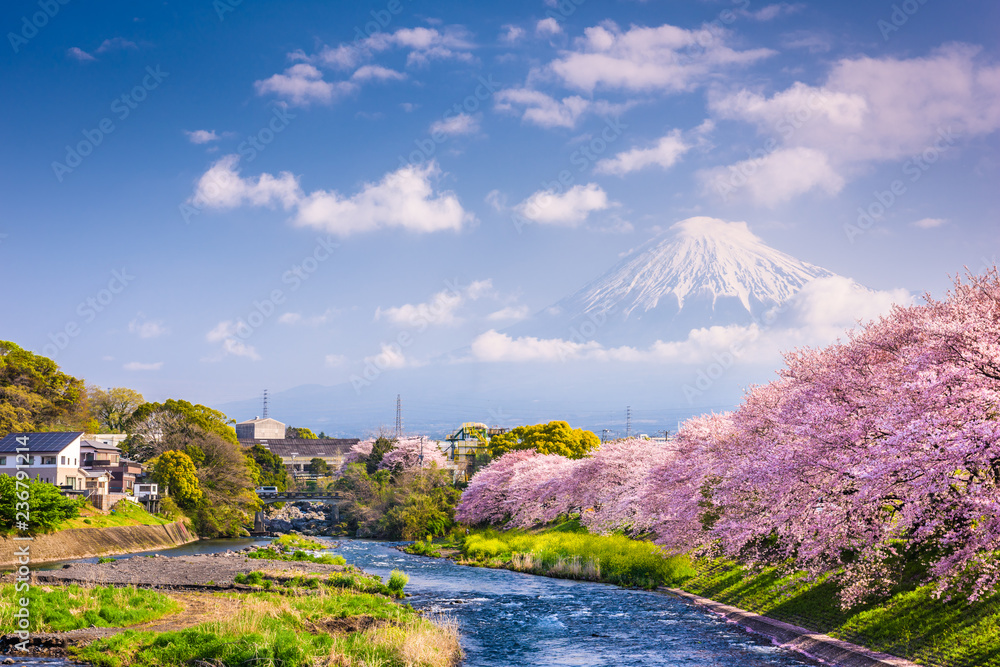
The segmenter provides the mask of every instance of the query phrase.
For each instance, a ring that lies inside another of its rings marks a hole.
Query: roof
[[[308,439],[293,438],[285,439],[240,440],[240,444],[250,447],[256,444],[260,444],[278,456],[287,457],[293,456],[310,458],[315,457],[342,455],[361,440],[356,438],[338,439]]]
[[[285,427],[285,424],[279,421],[272,418],[263,418],[257,417],[254,419],[248,420],[238,423],[237,425],[266,423],[264,422],[280,424]]]
[[[117,446],[113,445],[105,444],[97,441],[87,440],[81,440],[81,446],[88,446],[94,449],[105,451],[121,452],[121,451]]]
[[[43,432],[41,433],[12,433],[0,440],[0,453],[11,453],[24,446],[16,438],[27,438],[27,446],[29,451],[33,453],[48,452],[60,452],[83,435],[83,432]]]
[[[96,470],[80,468],[79,471],[83,473],[86,477],[91,478],[97,478],[111,475],[106,471],[100,470]]]

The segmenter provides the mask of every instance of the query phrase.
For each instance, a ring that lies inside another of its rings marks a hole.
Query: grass
[[[243,665],[252,664],[258,667],[303,667],[317,665],[334,665],[345,667],[448,667],[457,663],[461,654],[455,623],[432,623],[410,608],[398,605],[381,596],[330,590],[321,588],[313,595],[292,597],[263,592],[238,595],[241,604],[239,612],[221,621],[209,622],[181,631],[158,633],[130,631],[71,650],[74,658],[101,667],[138,667],[182,664]]]
[[[625,586],[651,589],[665,585],[675,585],[696,573],[687,557],[666,557],[658,547],[648,542],[636,541],[620,535],[590,535],[575,522],[569,522],[541,532],[477,530],[464,537],[461,548],[463,556],[474,564],[500,567],[549,576],[605,582]]]
[[[416,555],[420,555],[439,558],[442,557],[442,553],[435,547],[433,542],[430,538],[425,541],[419,539],[402,549],[404,552]]]
[[[827,578],[811,581],[801,574],[770,568],[752,571],[726,560],[696,562],[699,573],[679,586],[686,591],[827,634],[923,664],[947,667],[1000,667],[1000,593],[972,604],[964,599],[934,598],[932,586],[913,587],[844,611],[840,606],[837,586]]]
[[[14,615],[19,606],[20,598],[27,597],[29,601],[31,632],[60,632],[93,626],[102,627],[124,627],[154,620],[180,610],[179,605],[164,594],[132,587],[84,587],[76,585],[52,588],[34,585],[25,592],[17,592],[14,584],[2,584],[0,588],[0,628],[16,628],[17,624]]]
[[[284,550],[303,550],[307,549],[314,550],[321,550],[327,546],[316,540],[311,540],[301,535],[289,534],[283,534],[271,543],[280,547]]]
[[[100,528],[122,526],[147,525],[163,525],[171,523],[172,520],[150,514],[140,505],[127,501],[121,501],[115,505],[111,513],[105,514],[87,503],[82,506],[78,517],[63,521],[55,527],[56,531],[78,528]]]
[[[247,557],[254,559],[259,559],[281,561],[291,561],[306,562],[322,564],[345,565],[346,561],[343,556],[327,554],[315,555],[301,550],[297,550],[291,553],[283,552],[268,547],[266,548],[259,548],[253,551],[247,553]]]

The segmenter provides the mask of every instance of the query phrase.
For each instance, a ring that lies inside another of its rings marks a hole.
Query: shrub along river
[[[718,617],[667,595],[619,588],[609,585],[548,578],[502,570],[459,566],[450,561],[410,555],[397,551],[391,543],[364,540],[342,539],[336,552],[363,569],[386,578],[392,569],[401,569],[410,576],[407,602],[418,609],[455,618],[460,626],[468,667],[573,666],[609,666],[786,667],[817,664],[770,644],[766,639],[747,632]],[[174,556],[240,549],[259,540],[208,540],[152,553]],[[55,660],[31,660],[32,664],[63,665],[68,663]]]

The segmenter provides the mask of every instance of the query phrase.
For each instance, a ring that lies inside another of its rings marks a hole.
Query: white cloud
[[[337,96],[343,96],[356,90],[356,85],[348,81],[330,82],[324,81],[322,72],[311,64],[300,63],[286,69],[283,74],[276,74],[267,79],[256,81],[254,85],[258,95],[273,94],[284,99],[294,105],[304,106],[314,102],[329,103]]]
[[[519,214],[528,219],[543,224],[577,226],[585,220],[591,212],[608,209],[611,205],[605,192],[600,186],[594,183],[583,185],[576,185],[560,195],[552,190],[537,191],[515,207]]]
[[[762,133],[776,137],[786,146],[799,146],[824,151],[838,169],[868,162],[904,159],[940,144],[946,149],[959,138],[990,134],[1000,128],[1000,66],[979,64],[977,47],[950,43],[927,56],[907,59],[862,57],[837,61],[822,86],[812,86],[799,82],[769,97],[745,90],[710,99],[710,108],[717,116],[754,123]]]
[[[433,60],[453,59],[470,62],[473,58],[470,52],[474,45],[469,41],[467,31],[460,26],[447,26],[440,29],[420,27],[399,29],[394,32],[377,32],[363,40],[331,46],[325,46],[317,56],[308,56],[300,51],[289,54],[291,58],[342,70],[350,69],[382,52],[397,48],[408,50],[407,65],[424,65]]]
[[[130,321],[128,327],[128,332],[136,334],[142,339],[157,338],[170,332],[163,324],[162,321],[153,321],[145,320],[140,312],[139,317]]]
[[[328,322],[338,315],[342,312],[336,309],[331,308],[318,315],[308,316],[304,316],[300,313],[296,312],[287,312],[278,317],[278,323],[293,326],[299,325],[308,326],[318,326]]]
[[[334,191],[315,191],[299,202],[295,223],[300,226],[313,227],[341,236],[387,228],[399,228],[414,232],[459,231],[464,224],[473,220],[474,216],[463,209],[456,195],[449,191],[436,192],[432,182],[441,173],[434,161],[422,166],[407,166],[388,174],[379,183],[366,183],[359,192],[347,198]]]
[[[114,50],[126,50],[130,49],[137,50],[138,46],[136,43],[121,37],[116,37],[104,40],[95,52],[98,53],[102,53]]]
[[[396,326],[422,328],[431,325],[455,325],[462,321],[457,314],[458,309],[469,300],[477,300],[493,293],[492,280],[475,281],[466,287],[449,286],[449,288],[435,293],[427,302],[387,308],[376,308],[375,320],[385,320]]]
[[[123,365],[123,369],[129,371],[153,371],[160,370],[163,366],[163,362],[146,363],[140,362],[129,362]]]
[[[593,102],[578,96],[569,96],[559,100],[539,91],[523,88],[517,89],[511,88],[498,91],[495,96],[495,108],[502,111],[520,112],[523,120],[545,128],[558,127],[573,128],[581,116],[593,107]]]
[[[906,290],[871,291],[844,277],[833,276],[812,281],[786,303],[765,316],[761,324],[716,326],[691,330],[683,341],[657,341],[644,350],[629,346],[606,348],[596,341],[582,342],[559,339],[517,338],[491,330],[475,338],[471,345],[471,359],[486,362],[542,362],[583,361],[676,364],[694,365],[714,362],[727,355],[736,360],[752,363],[773,363],[779,361],[782,352],[801,346],[820,346],[830,344],[860,321],[872,320],[889,312],[894,305],[908,305],[913,298]]]
[[[219,140],[221,137],[213,130],[196,130],[194,131],[184,131],[184,133],[193,144],[203,144]]]
[[[434,122],[430,127],[430,134],[437,135],[453,136],[479,133],[480,127],[480,121],[478,117],[464,113],[462,113]]]
[[[403,80],[407,78],[407,74],[388,68],[377,65],[364,65],[356,70],[351,78],[355,81],[368,81],[373,80],[380,81]]]
[[[316,190],[307,195],[303,193],[295,176],[288,172],[281,172],[278,177],[265,173],[255,178],[241,178],[238,169],[239,155],[227,155],[219,160],[199,179],[194,193],[188,201],[193,206],[226,209],[243,205],[268,206],[280,204],[286,209],[297,208],[293,221],[299,226],[318,228],[341,236],[387,228],[399,228],[420,233],[461,229],[464,224],[474,220],[474,216],[463,209],[455,194],[449,191],[435,191],[433,181],[441,174],[436,162],[431,161],[423,166],[407,166],[386,174],[379,183],[365,183],[359,192],[350,196],[342,196],[337,191]]]
[[[383,343],[381,346],[381,351],[377,354],[364,359],[365,363],[369,363],[374,365],[381,370],[402,368],[408,365],[407,361],[401,349],[398,345]]]
[[[948,220],[943,218],[924,218],[913,223],[914,226],[923,229],[929,229],[939,227],[947,224]]]
[[[744,9],[739,11],[739,14],[744,17],[763,22],[770,21],[781,16],[789,15],[797,13],[803,9],[805,5],[801,4],[778,3],[765,6],[755,11]]]
[[[563,33],[562,27],[553,17],[548,17],[537,22],[535,29],[535,33],[540,36],[544,36],[548,37]]]
[[[519,321],[527,318],[530,314],[530,309],[526,304],[519,306],[510,306],[503,308],[488,315],[487,320],[496,322],[500,321],[509,322]]]
[[[472,355],[476,360],[488,362],[522,362],[533,361],[552,362],[580,358],[588,352],[601,349],[599,343],[593,342],[581,343],[556,339],[541,339],[533,337],[520,337],[514,340],[509,335],[490,330],[476,337],[471,344]]]
[[[336,368],[345,365],[347,362],[347,357],[343,355],[329,354],[324,357],[324,362],[327,367]]]
[[[196,206],[222,209],[233,208],[246,204],[257,206],[272,206],[278,202],[287,209],[295,205],[302,197],[297,178],[289,172],[281,172],[277,178],[265,173],[254,179],[241,177],[238,170],[239,156],[234,154],[224,156],[214,163],[198,181],[194,193],[188,202]]]
[[[224,356],[228,355],[246,357],[252,360],[259,360],[260,358],[254,347],[240,340],[237,333],[237,323],[229,320],[222,321],[206,334],[206,341],[216,343],[222,343],[222,349]]]
[[[669,25],[651,28],[635,26],[624,32],[613,21],[585,29],[585,36],[575,41],[575,50],[566,51],[547,68],[569,86],[591,93],[597,87],[637,91],[658,90],[673,92],[689,90],[701,84],[716,72],[728,67],[749,64],[774,54],[770,49],[736,51],[724,44],[726,33],[709,29],[688,30]]]
[[[684,142],[680,130],[674,130],[660,139],[653,147],[643,149],[637,148],[619,153],[612,158],[605,159],[598,162],[595,167],[595,172],[622,175],[654,165],[666,168],[672,167],[691,146]]]
[[[757,204],[768,207],[772,207],[812,190],[820,190],[831,196],[838,193],[846,183],[833,167],[827,155],[821,151],[809,148],[797,147],[778,149],[759,158],[753,158],[725,167],[719,167],[700,171],[698,175],[708,193],[713,193],[728,199],[733,193],[744,194]]]
[[[78,47],[70,47],[67,51],[68,56],[82,62],[96,61],[96,58]]]
[[[502,25],[503,31],[500,35],[500,40],[509,43],[513,43],[519,40],[525,36],[525,32],[523,28],[510,24]]]

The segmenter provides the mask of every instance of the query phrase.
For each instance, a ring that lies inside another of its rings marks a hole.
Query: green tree
[[[555,454],[575,459],[581,458],[600,445],[600,440],[593,432],[580,429],[573,429],[566,421],[553,421],[546,424],[517,427],[506,433],[496,435],[491,438],[488,447],[488,453],[493,458],[497,458],[510,451],[517,450],[534,450],[541,454]]]
[[[90,430],[95,425],[90,422],[87,407],[87,397],[83,381],[60,371],[56,363],[48,358],[28,351],[9,341],[0,341],[0,437],[13,432],[23,432],[61,430]]]
[[[309,472],[319,475],[327,475],[329,471],[329,467],[327,463],[324,459],[317,457],[311,459],[310,463],[308,465]]]
[[[127,431],[134,412],[146,402],[143,396],[138,392],[130,388],[120,387],[111,388],[105,391],[99,387],[93,386],[88,388],[91,414],[98,422],[102,432],[117,433],[123,433]]]
[[[384,436],[379,436],[373,444],[372,450],[365,462],[367,471],[369,475],[374,475],[385,454],[395,447],[395,441]]]
[[[309,428],[303,427],[290,427],[286,429],[286,438],[313,439],[318,439],[318,436],[312,432]]]
[[[281,457],[259,444],[255,444],[247,452],[254,460],[260,471],[257,483],[262,486],[276,486],[280,492],[286,491],[288,486],[288,473]]]
[[[169,487],[169,494],[181,508],[188,510],[195,508],[203,496],[195,466],[191,458],[182,451],[170,450],[164,452],[150,461],[151,477],[158,484],[165,487]]]
[[[17,502],[28,502],[31,509],[29,519],[29,532],[47,532],[55,528],[63,521],[77,517],[79,513],[80,503],[76,500],[62,496],[54,484],[28,479],[19,489],[15,478],[5,475],[0,475],[0,533],[12,531],[17,519]],[[22,500],[18,495],[27,491],[26,500]]]

